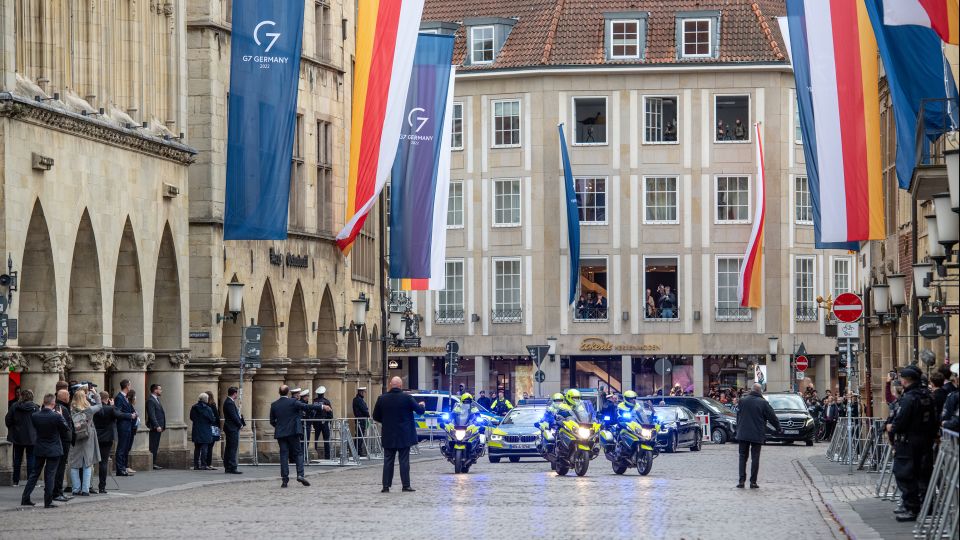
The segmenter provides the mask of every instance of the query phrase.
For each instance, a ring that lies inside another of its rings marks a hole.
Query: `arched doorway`
[[[165,225],[157,261],[157,269],[154,290],[153,321],[153,348],[160,350],[180,349],[182,344],[181,310],[178,266],[172,233],[169,224]]]
[[[362,371],[369,371],[370,367],[369,360],[369,342],[366,327],[365,325],[361,327],[360,326],[358,349],[359,347],[358,369]]]
[[[317,340],[317,357],[322,358],[336,358],[338,354],[337,333],[337,325],[334,304],[330,288],[326,286],[322,298],[318,319]]]
[[[103,324],[101,282],[97,246],[89,214],[85,209],[79,224],[74,246],[71,268],[68,310],[68,346],[82,348],[103,346]]]
[[[48,227],[41,204],[38,199],[34,206],[28,227],[23,256],[20,289],[17,299],[19,303],[19,338],[18,342],[21,347],[39,346],[52,346],[57,344],[57,304],[55,270]]]
[[[354,328],[352,326],[347,334],[347,370],[354,372],[359,371],[359,358],[357,342],[357,334]]]
[[[382,356],[381,350],[382,344],[380,340],[378,325],[374,325],[370,334],[370,371],[374,374],[378,374],[382,372],[382,368],[381,364]]]
[[[292,298],[288,321],[287,342],[287,357],[294,359],[302,359],[309,357],[308,346],[308,339],[306,317],[305,313],[303,293],[300,282],[298,281]]]
[[[262,337],[262,357],[266,359],[279,357],[279,345],[277,328],[275,302],[269,278],[267,279],[263,288],[258,309],[257,324],[263,328]]]
[[[118,255],[113,298],[112,346],[119,349],[143,348],[144,343],[143,306],[142,286],[138,254],[131,221],[128,217],[125,224]]]

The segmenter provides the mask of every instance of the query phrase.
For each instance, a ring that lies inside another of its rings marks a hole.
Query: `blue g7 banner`
[[[225,240],[274,240],[286,238],[291,163],[295,130],[304,3],[299,1],[234,0],[232,13],[231,76],[230,81],[224,233]]]

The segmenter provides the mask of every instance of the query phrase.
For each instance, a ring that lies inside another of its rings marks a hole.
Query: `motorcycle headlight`
[[[640,432],[641,437],[645,439],[649,439],[653,438],[653,430],[646,428],[642,428]]]
[[[577,431],[579,438],[584,439],[588,439],[591,435],[591,431],[589,428],[581,427]]]
[[[491,441],[499,441],[503,439],[502,435],[494,434],[490,436]]]
[[[462,441],[465,437],[466,435],[466,431],[462,429],[459,429],[455,431],[455,437],[458,441]]]

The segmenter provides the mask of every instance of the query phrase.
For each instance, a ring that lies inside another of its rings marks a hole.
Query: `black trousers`
[[[917,443],[903,442],[896,442],[894,449],[894,460],[892,470],[901,493],[904,508],[916,514],[920,511],[932,471],[933,460],[932,441],[922,441]]]
[[[739,483],[744,483],[746,479],[746,465],[749,457],[751,461],[750,483],[755,484],[757,480],[760,456],[762,444],[745,441],[739,441]]]
[[[322,435],[323,439],[323,459],[329,459],[331,454],[330,449],[330,421],[309,422],[308,425],[312,424],[314,431],[314,442],[315,448],[319,454],[320,445],[317,442]],[[309,439],[309,434],[307,434],[307,439]]]
[[[400,448],[401,449],[391,448],[384,448],[384,461],[382,479],[382,485],[387,488],[391,487],[394,474],[394,461],[399,453],[399,465],[402,487],[406,488],[410,487],[410,467],[409,463],[410,447]]]
[[[107,478],[109,474],[109,458],[113,444],[113,440],[109,442],[102,442],[98,443],[101,457],[98,466],[98,486],[99,490],[105,490]]]
[[[238,462],[239,431],[224,430],[225,442],[223,450],[223,459],[225,471],[237,471]]]
[[[63,454],[58,463],[56,469],[56,475],[54,481],[54,498],[63,495],[66,472],[66,468],[68,460],[70,448],[70,444],[66,442],[63,446]],[[45,477],[45,483],[46,481],[46,475]]]
[[[207,452],[211,444],[194,443],[194,455],[193,457],[195,469],[202,469],[207,466],[209,466],[209,462],[207,461]]]
[[[133,434],[131,428],[123,429],[119,427],[117,429],[117,445],[115,453],[115,462],[116,472],[119,474],[126,473],[129,449],[132,446],[132,440]]]
[[[212,443],[206,445],[205,456],[205,464],[208,466],[212,466],[213,448],[216,442],[216,440]]]
[[[32,445],[23,445],[13,444],[13,460],[12,483],[18,484],[21,477],[21,464],[25,453],[27,469],[24,478],[28,480],[35,464]]]
[[[36,485],[42,469],[44,476],[44,505],[47,506],[51,504],[55,496],[55,477],[61,463],[65,463],[65,459],[58,457],[49,457],[37,456],[34,468],[30,476],[22,494],[21,503],[30,502],[32,493]]]
[[[163,433],[153,430],[149,432],[149,451],[153,457],[153,464],[156,465],[158,460],[158,454],[161,438]]]
[[[289,480],[289,460],[294,458],[296,465],[297,478],[304,476],[304,465],[303,454],[300,450],[302,445],[301,440],[299,435],[295,435],[277,439],[279,444],[281,476],[284,481]]]

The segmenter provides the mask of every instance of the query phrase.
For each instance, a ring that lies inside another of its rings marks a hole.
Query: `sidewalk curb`
[[[847,502],[839,500],[834,494],[832,490],[828,489],[824,480],[824,476],[809,462],[809,458],[794,461],[802,470],[804,474],[818,493],[822,502],[833,518],[839,524],[841,533],[851,540],[875,540],[884,538],[877,531],[867,524],[853,508]]]
[[[123,499],[148,497],[206,487],[231,484],[248,484],[256,482],[276,482],[280,480],[278,464],[267,464],[266,467],[277,467],[278,471],[277,476],[265,477],[211,479],[185,483],[172,486],[160,487],[137,493],[116,493],[117,496],[75,497],[71,502],[70,506]],[[370,461],[366,463],[348,467],[334,466],[319,466],[324,468],[317,470],[305,470],[304,478],[314,478],[322,475],[364,469],[382,464],[382,460]],[[0,508],[0,514],[7,512],[26,511],[39,509],[35,507],[13,506],[15,507]],[[412,458],[410,463],[417,463],[442,459],[443,455],[431,456],[425,456],[421,454],[417,459]]]

